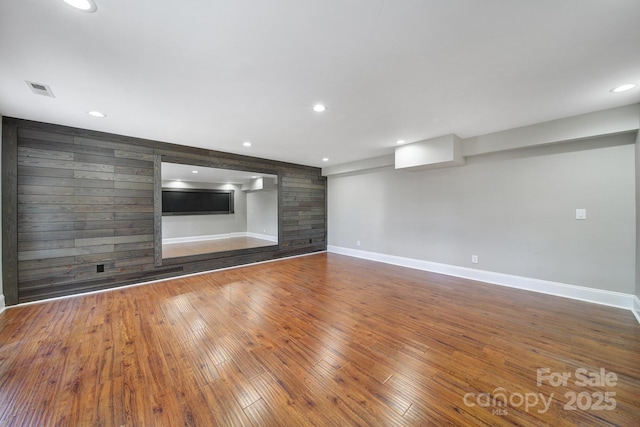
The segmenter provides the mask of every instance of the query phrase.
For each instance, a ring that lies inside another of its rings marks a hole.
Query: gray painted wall
[[[277,239],[278,233],[278,195],[277,190],[261,190],[247,193],[247,232],[270,236]]]
[[[0,255],[0,300],[4,300],[3,280],[2,265],[2,258]],[[2,176],[2,151],[0,148],[0,176]],[[0,125],[0,143],[2,140],[2,130],[3,126]],[[0,251],[2,247],[2,233],[0,233]],[[2,212],[0,209],[0,224],[2,224]],[[2,115],[0,115],[0,123],[2,123]]]
[[[418,172],[397,171],[391,168],[328,177],[328,244],[367,251],[626,293],[636,292],[635,274],[636,212],[634,134],[621,135],[470,157],[466,166]],[[575,220],[576,208],[587,208],[587,221]],[[471,264],[471,255],[479,255],[479,264]]]
[[[635,180],[636,190],[636,277],[635,294],[640,300],[640,132],[639,130],[636,137],[635,150],[635,174],[636,182]]]

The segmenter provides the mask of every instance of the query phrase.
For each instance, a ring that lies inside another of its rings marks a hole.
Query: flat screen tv
[[[234,190],[191,189],[184,189],[162,188],[162,215],[193,215],[216,214],[234,214]]]

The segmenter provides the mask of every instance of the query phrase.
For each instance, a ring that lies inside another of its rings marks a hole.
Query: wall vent
[[[49,86],[44,84],[28,81],[26,81],[27,84],[34,93],[40,95],[47,96],[52,98],[56,98],[55,97]]]

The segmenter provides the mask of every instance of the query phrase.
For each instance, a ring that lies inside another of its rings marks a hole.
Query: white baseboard
[[[246,237],[247,235],[247,233],[245,232],[233,232],[228,234],[230,238],[241,237]]]
[[[637,295],[633,295],[633,305],[632,312],[640,324],[640,299]]]
[[[263,240],[265,240],[277,243],[279,241],[278,240],[277,236],[273,236],[264,234],[262,234],[247,232],[246,235],[248,237],[255,238]]]
[[[272,236],[253,233],[245,232],[231,232],[233,233],[228,233],[213,235],[188,236],[186,237],[170,238],[162,239],[162,244],[186,243],[204,241],[225,239],[239,237],[252,237],[265,240],[271,241],[277,243],[277,236]]]
[[[162,245],[166,244],[183,243],[203,241],[214,240],[226,239],[230,238],[232,233],[227,233],[223,234],[211,235],[191,236],[172,238],[162,238]]]
[[[567,284],[475,269],[414,259],[364,251],[329,245],[326,250],[330,253],[334,253],[386,263],[410,268],[464,278],[504,286],[557,296],[631,310],[640,323],[640,301],[634,295]]]

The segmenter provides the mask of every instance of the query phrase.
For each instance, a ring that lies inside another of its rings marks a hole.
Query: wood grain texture
[[[5,255],[5,291],[8,304],[12,304],[146,280],[231,266],[326,250],[326,181],[315,168],[154,141],[4,117],[5,163],[3,170],[3,212],[3,232],[7,233]],[[169,263],[163,262],[161,241],[160,172],[161,161],[168,161],[276,174],[282,182],[279,186],[279,245],[263,250],[231,250],[210,254],[174,259]],[[118,245],[148,242],[154,250],[151,254],[148,246],[119,250]],[[98,272],[98,265],[104,266],[104,272]],[[45,280],[48,267],[50,282]]]
[[[1,185],[2,213],[2,274],[3,290],[6,305],[12,305],[18,303],[18,231],[17,210],[18,168],[17,164],[18,150],[18,131],[17,126],[3,122],[2,143],[2,181]]]
[[[250,237],[231,237],[225,238],[184,243],[180,243],[162,244],[162,251],[164,259],[203,254],[208,254],[214,252],[230,251],[242,249],[255,248],[277,245],[271,241]]]
[[[637,426],[640,402],[640,326],[628,311],[331,254],[318,254],[292,259],[7,309],[0,316],[0,425],[119,425],[374,426],[507,426]],[[577,386],[573,376],[567,386],[537,385],[537,368],[573,373],[581,367],[596,373],[602,368],[617,375],[615,386]],[[540,404],[527,408],[515,398],[498,414],[493,406],[465,405],[465,394],[495,393],[500,388],[508,395],[536,393],[552,399],[547,411]],[[616,404],[614,410],[565,410],[566,393],[615,392]]]
[[[154,163],[154,182],[153,186],[154,214],[154,265],[158,267],[162,266],[163,251],[162,250],[162,192],[161,169],[161,162],[162,164],[161,156],[155,155],[153,159]]]

